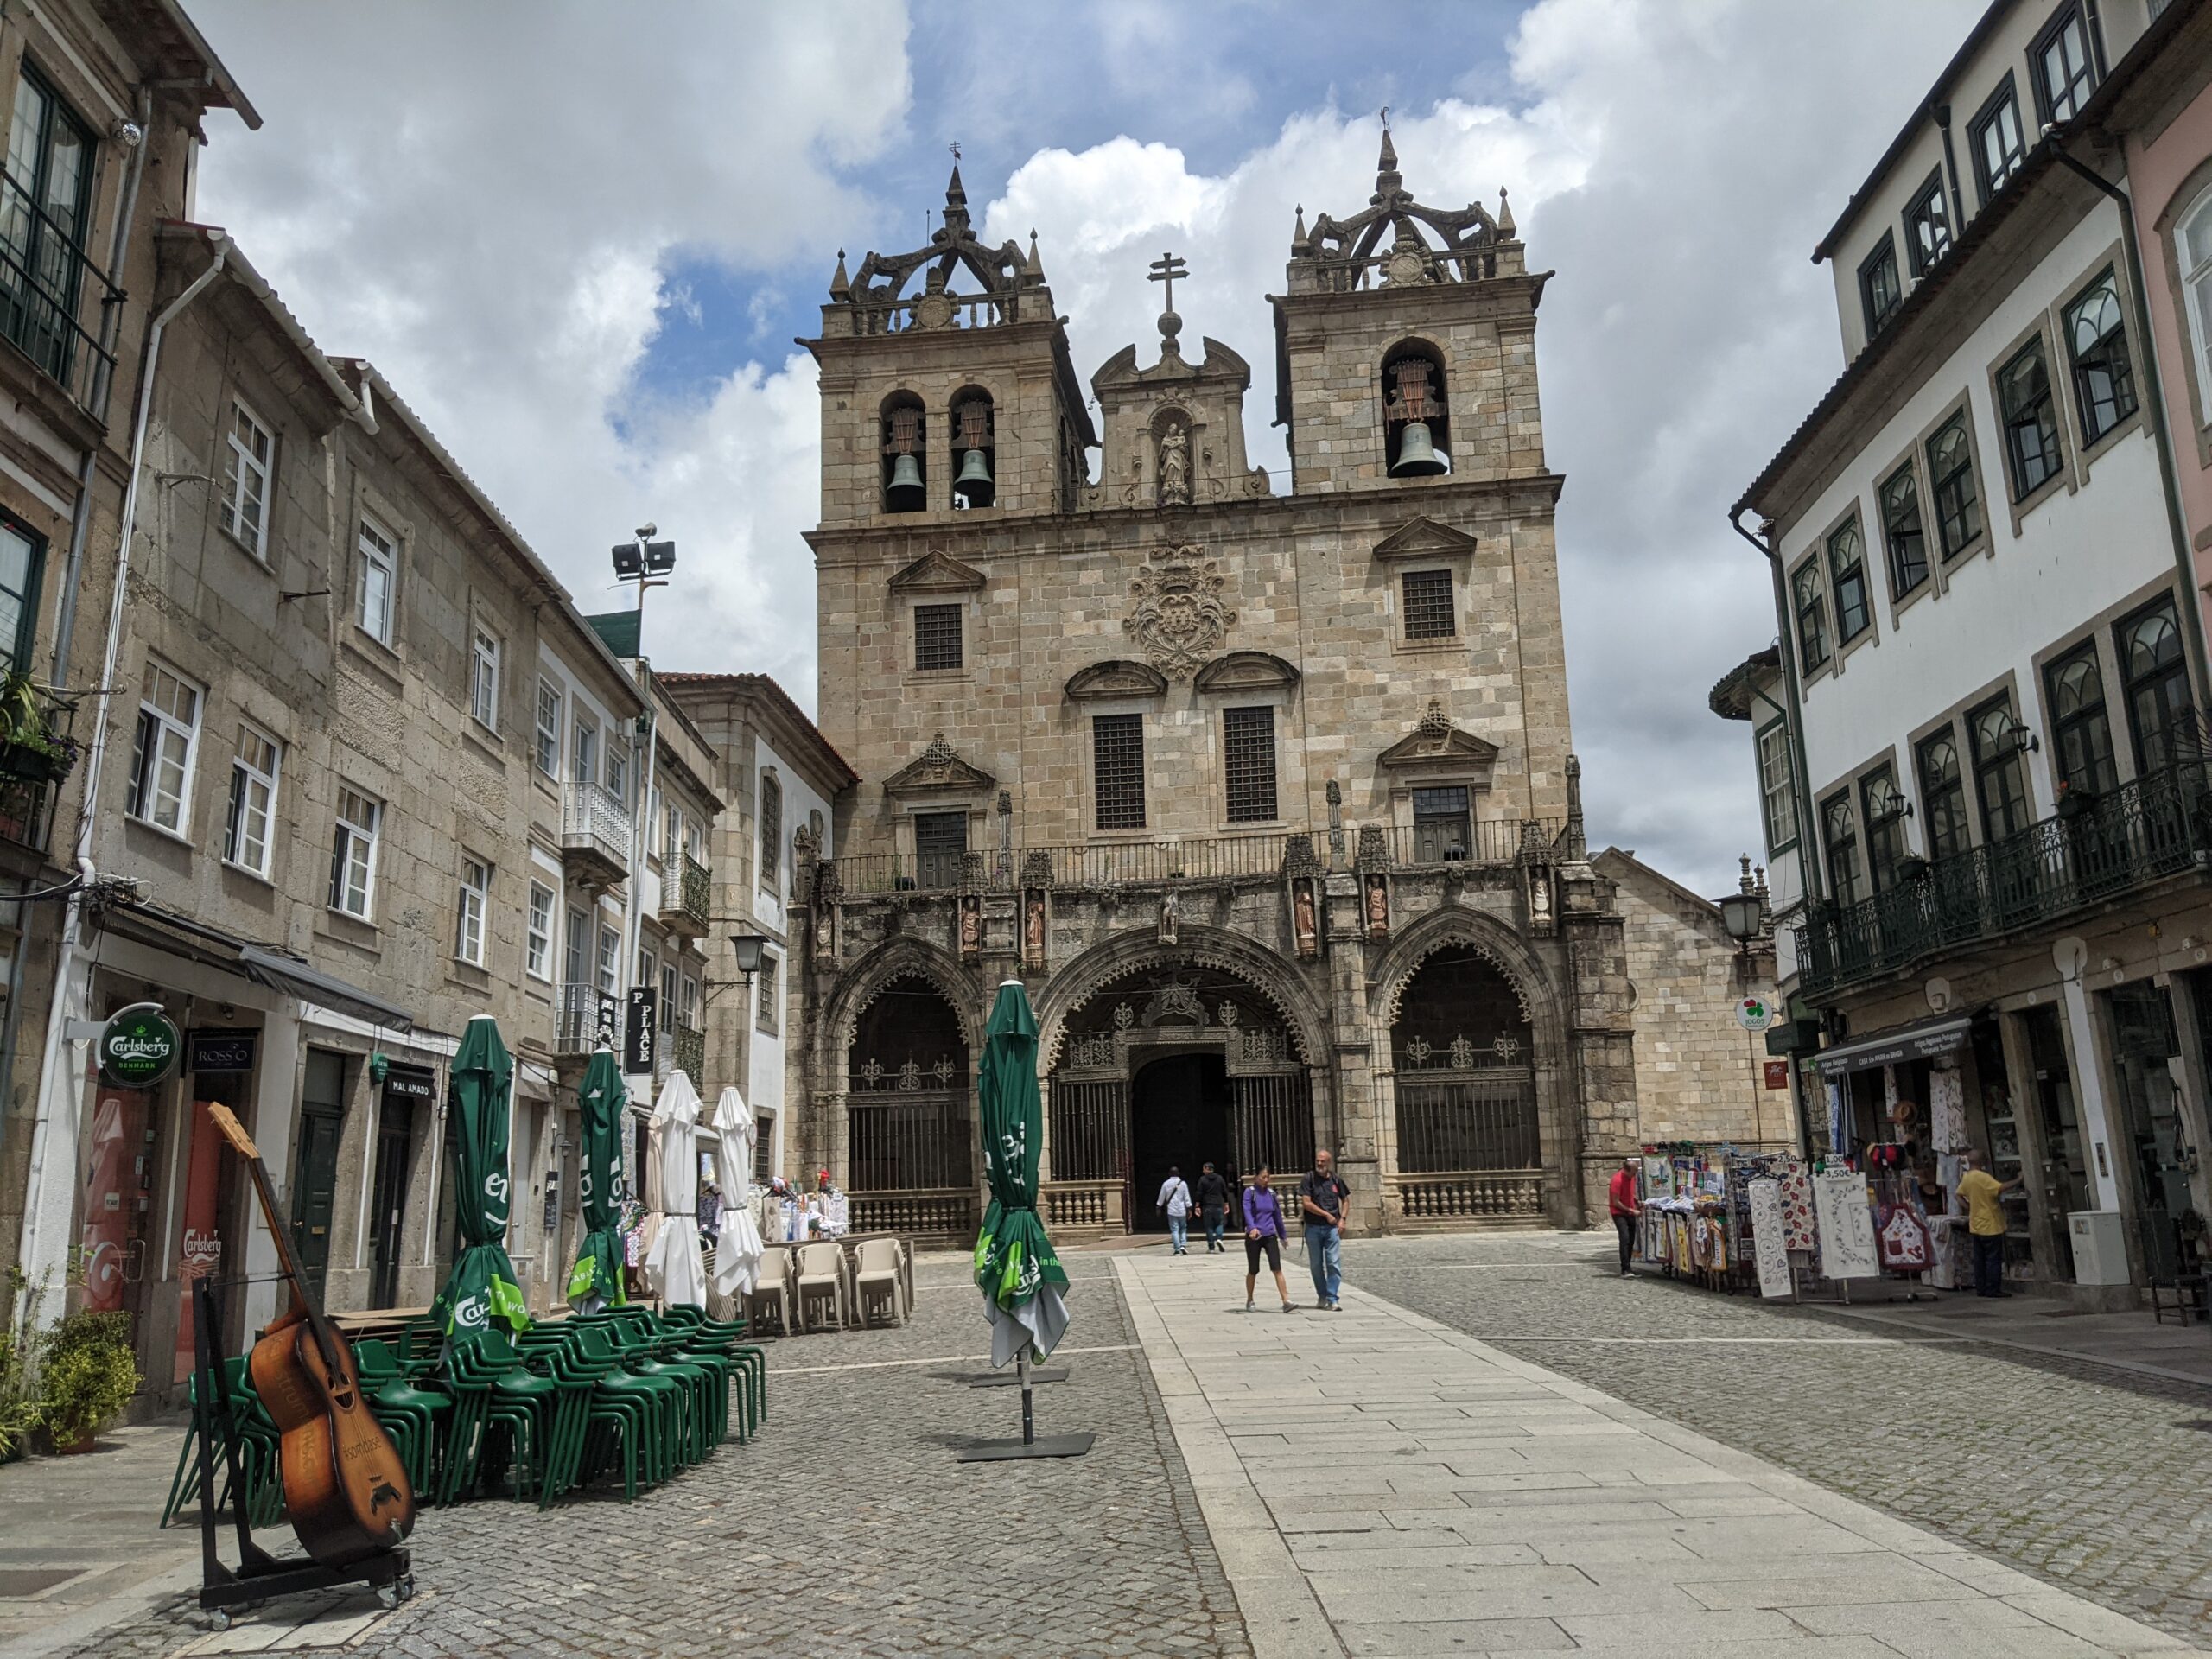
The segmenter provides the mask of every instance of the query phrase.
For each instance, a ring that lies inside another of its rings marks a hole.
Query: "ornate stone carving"
[[[1158,921],[1158,942],[1166,944],[1177,944],[1179,924],[1179,901],[1174,890],[1171,888],[1164,894],[1160,902]]]
[[[1148,1027],[1173,1020],[1201,1027],[1208,1025],[1206,1012],[1194,988],[1181,979],[1170,979],[1157,986],[1141,1016],[1142,1024]]]
[[[1042,968],[1046,963],[1047,950],[1046,896],[1041,888],[1029,888],[1024,894],[1024,963],[1030,968]]]
[[[1170,416],[1163,424],[1158,435],[1156,457],[1157,504],[1164,506],[1192,504],[1192,497],[1190,440],[1187,424],[1179,416]]]
[[[887,583],[892,591],[905,594],[944,594],[981,590],[988,582],[983,571],[934,549],[894,572]]]
[[[1126,659],[1108,659],[1080,668],[1069,677],[1065,687],[1065,696],[1075,701],[1138,698],[1165,694],[1168,682],[1159,671],[1144,663]]]
[[[1230,652],[1207,664],[1197,671],[1193,685],[1201,691],[1244,693],[1285,690],[1297,684],[1301,677],[1295,667],[1280,657],[1260,652],[1242,651]]]
[[[962,896],[959,905],[958,949],[962,960],[971,963],[979,957],[982,947],[983,924],[981,899],[973,893]]]
[[[995,781],[992,776],[963,760],[951,747],[941,731],[915,760],[885,780],[884,789],[893,795],[954,791],[979,792],[990,789]]]
[[[1185,681],[1221,646],[1236,614],[1221,597],[1227,583],[1216,562],[1206,558],[1204,546],[1190,544],[1157,549],[1130,585],[1131,607],[1122,626],[1151,663],[1173,681]]]
[[[1433,698],[1412,732],[1377,756],[1377,763],[1385,768],[1431,770],[1441,766],[1455,772],[1472,772],[1478,787],[1487,785],[1490,769],[1498,752],[1496,744],[1455,727],[1446,714],[1441,701]]]

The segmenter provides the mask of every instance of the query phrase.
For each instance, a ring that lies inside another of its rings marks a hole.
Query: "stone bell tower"
[[[872,526],[912,531],[942,523],[953,512],[1036,513],[1069,511],[1085,475],[1084,448],[1096,442],[1033,232],[1027,253],[1013,240],[991,249],[976,239],[957,165],[950,175],[941,225],[924,247],[899,255],[869,254],[849,278],[842,251],[817,340],[802,340],[818,362],[822,425],[822,525],[825,531]]]

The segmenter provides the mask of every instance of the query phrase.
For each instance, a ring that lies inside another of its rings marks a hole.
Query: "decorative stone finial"
[[[1739,876],[1739,893],[1747,895],[1753,893],[1755,889],[1751,874],[1751,861],[1749,855],[1740,855],[1739,861],[1741,873]]]
[[[830,289],[831,299],[842,302],[849,300],[851,292],[849,278],[847,272],[845,251],[841,248],[838,251],[837,263]]]
[[[1293,257],[1306,257],[1311,251],[1310,238],[1303,215],[1302,203],[1296,207],[1296,216],[1291,251]]]
[[[1033,227],[1030,232],[1029,249],[1022,276],[1025,283],[1037,284],[1044,282],[1036,229]]]
[[[938,732],[918,759],[921,765],[944,765],[956,761],[958,758],[949,744],[944,733]]]
[[[1449,735],[1452,728],[1440,699],[1432,698],[1416,728],[1418,733],[1424,736],[1439,737]]]
[[[960,239],[967,234],[969,225],[967,200],[956,155],[947,188],[943,228],[938,233],[939,238]]]
[[[1500,206],[1497,221],[1497,232],[1502,238],[1510,238],[1516,234],[1516,227],[1509,206],[1506,188],[1500,187]]]
[[[1402,176],[1398,169],[1398,159],[1387,124],[1383,130],[1377,163],[1376,194],[1379,199],[1396,194],[1402,188]]]

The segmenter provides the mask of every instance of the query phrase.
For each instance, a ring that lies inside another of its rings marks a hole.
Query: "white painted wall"
[[[746,1097],[756,1114],[772,1116],[775,1125],[770,1136],[769,1168],[787,1174],[784,1110],[788,1059],[786,1040],[798,1016],[791,992],[794,951],[805,949],[804,941],[791,942],[785,930],[794,879],[791,836],[818,813],[821,825],[821,857],[833,857],[834,819],[830,801],[815,791],[798,768],[775,751],[765,734],[757,733],[755,748],[759,770],[772,769],[782,789],[781,853],[778,879],[772,886],[760,881],[757,845],[751,861],[756,878],[749,905],[758,928],[772,940],[766,953],[779,959],[779,981],[785,999],[775,1034],[762,1031],[755,1020],[751,1031]],[[753,779],[752,798],[757,812],[760,779]]]

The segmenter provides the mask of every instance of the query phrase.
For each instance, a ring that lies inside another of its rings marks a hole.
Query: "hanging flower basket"
[[[60,781],[73,769],[79,749],[73,741],[49,745],[33,742],[0,742],[0,778],[43,784]]]

